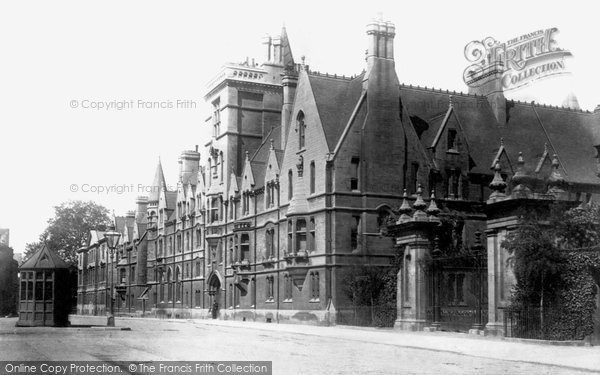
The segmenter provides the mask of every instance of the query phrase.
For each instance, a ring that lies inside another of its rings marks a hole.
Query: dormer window
[[[305,148],[305,147],[306,125],[304,120],[304,116],[303,112],[299,112],[298,116],[297,117],[297,122],[298,140],[298,145],[299,149],[301,149]]]
[[[456,129],[448,129],[447,137],[448,135],[447,144],[447,150],[450,151],[458,151],[457,138],[457,133]]]

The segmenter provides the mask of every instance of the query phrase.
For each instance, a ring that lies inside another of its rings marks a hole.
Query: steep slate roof
[[[432,145],[449,109],[450,100],[452,94],[453,112],[447,121],[457,120],[468,145],[473,160],[475,164],[471,172],[489,174],[490,172],[489,166],[496,154],[500,143],[500,134],[490,105],[485,97],[461,94],[401,85],[402,110],[407,112],[416,128],[425,122],[428,128],[422,132],[421,140],[426,149]]]
[[[362,83],[364,73],[352,79],[344,78],[338,78],[330,76],[316,75],[310,72],[308,76],[326,138],[330,151],[333,151],[343,131],[362,92]]]
[[[507,122],[504,127],[497,124],[490,105],[486,97],[401,85],[401,97],[404,110],[408,111],[416,127],[429,126],[422,132],[421,139],[425,147],[430,147],[444,119],[449,107],[449,98],[452,94],[453,111],[466,138],[475,165],[471,172],[491,174],[490,166],[497,154],[500,146],[500,138],[504,138],[505,147],[510,160],[516,160],[519,152],[523,152],[528,169],[534,169],[544,151],[544,144],[547,143],[551,154],[556,153],[564,170],[566,180],[581,183],[600,183],[600,179],[595,176],[596,164],[594,144],[598,138],[593,130],[600,126],[598,114],[584,111],[534,104],[511,101],[507,100]],[[421,120],[425,121],[426,125],[421,124]]]
[[[281,136],[281,126],[278,126],[271,129],[267,135],[267,136],[263,138],[261,145],[259,147],[254,153],[250,159],[252,161],[267,162],[270,150],[271,140],[272,138],[274,146],[280,144]]]
[[[264,186],[264,181],[266,170],[266,162],[252,161],[250,164],[254,180],[255,186],[254,184],[254,189],[257,189],[263,186]]]
[[[161,188],[166,187],[166,183],[160,159],[159,159],[152,185],[151,186],[151,191],[148,198],[149,202],[158,202]]]
[[[600,179],[595,175],[596,167],[596,151],[594,147],[594,136],[591,129],[600,125],[591,113],[560,108],[521,103],[509,102],[508,120],[504,135],[507,150],[514,160],[519,151],[523,152],[524,157],[527,164],[536,164],[544,151],[544,144],[547,142],[550,154],[556,153],[558,157],[567,181],[596,184],[600,183]]]
[[[173,209],[176,207],[177,197],[177,191],[165,191],[166,202],[166,208],[169,209]]]
[[[35,253],[26,261],[20,266],[20,269],[57,269],[68,268],[68,265],[54,252],[49,249],[45,243],[44,246],[39,251]]]

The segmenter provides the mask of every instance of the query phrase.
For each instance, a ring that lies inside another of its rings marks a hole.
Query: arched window
[[[167,295],[167,299],[168,301],[172,301],[173,299],[173,292],[172,275],[171,268],[168,268],[167,275],[167,286],[168,290]]]
[[[299,149],[303,149],[305,147],[306,125],[304,119],[304,115],[302,111],[301,110],[298,114],[297,119],[297,127],[298,135],[299,139],[298,144]]]
[[[315,192],[315,162],[313,161],[311,161],[310,166],[310,194],[314,194]]]
[[[160,283],[159,298],[160,302],[164,302],[164,284],[165,282],[163,273],[161,271],[160,276]]]
[[[175,294],[176,301],[180,302],[182,294],[181,293],[181,271],[179,267],[177,267],[176,270],[175,278],[176,286],[176,296]]]
[[[270,228],[272,229],[268,229],[267,228],[265,240],[266,238],[265,249],[265,260],[269,259],[273,257],[274,257],[274,241],[275,243],[274,234],[274,229]]]
[[[293,174],[292,170],[289,170],[288,175],[288,199],[291,200],[293,196]]]

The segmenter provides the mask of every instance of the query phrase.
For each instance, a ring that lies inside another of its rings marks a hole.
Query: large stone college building
[[[353,307],[344,280],[346,271],[364,266],[387,267],[398,255],[403,260],[398,276],[396,327],[418,329],[435,324],[458,330],[479,329],[502,330],[502,308],[508,304],[513,277],[500,242],[516,221],[516,208],[554,200],[585,202],[600,191],[598,152],[600,145],[600,107],[593,112],[507,100],[499,83],[502,66],[475,78],[480,83],[467,94],[401,84],[394,63],[394,24],[377,20],[367,26],[368,41],[365,71],[353,77],[317,73],[294,58],[286,33],[265,39],[265,61],[225,65],[212,80],[204,97],[213,107],[204,124],[213,130],[202,157],[198,149],[181,153],[177,191],[169,191],[159,161],[149,197],[138,197],[136,210],[115,220],[116,230],[123,234],[121,244],[112,260],[101,231],[93,231],[79,254],[78,313],[104,315],[109,305],[110,280],[119,287],[115,310],[120,314],[330,324],[339,323],[340,313]],[[472,258],[440,263],[435,273],[424,272],[421,265],[434,248],[474,249]],[[434,236],[441,220],[452,218],[450,236]]]

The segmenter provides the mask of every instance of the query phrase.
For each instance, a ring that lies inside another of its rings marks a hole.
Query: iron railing
[[[385,304],[381,305],[361,306],[346,306],[337,308],[337,323],[341,325],[346,325],[372,327],[392,327],[396,319],[397,309],[396,304]]]

